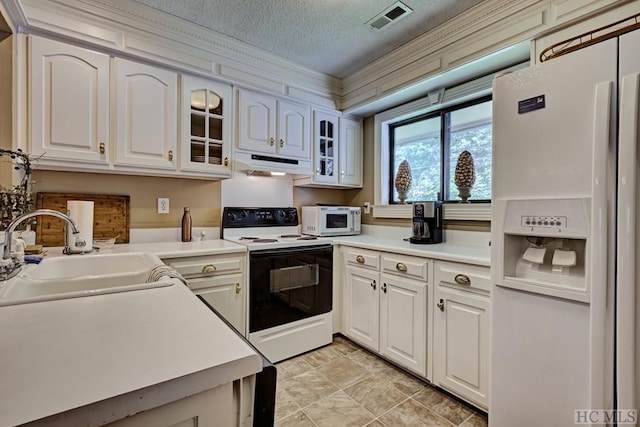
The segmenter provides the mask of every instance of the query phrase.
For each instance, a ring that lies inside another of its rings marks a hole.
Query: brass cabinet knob
[[[320,168],[316,168],[316,174],[319,175],[320,173]]]
[[[374,281],[369,285],[374,289],[372,290],[376,290],[376,280],[372,280]]]
[[[346,174],[344,170],[342,170],[340,175],[341,175],[343,178]]]
[[[235,286],[235,290],[236,294],[239,294],[241,291],[241,287],[240,283],[236,283]]]
[[[406,272],[408,269],[406,265],[400,262],[396,264],[396,268],[397,270],[402,272]]]
[[[362,255],[358,255],[356,258],[356,262],[361,263],[359,264],[363,264],[365,263],[365,259]]]
[[[228,166],[229,165],[229,161],[228,157],[225,157],[223,162],[224,166]]]
[[[168,155],[168,159],[169,161],[173,161],[173,151],[171,150],[169,150]]]
[[[275,140],[273,137],[269,139],[269,145],[272,146],[275,144]]]
[[[388,284],[384,283],[383,284],[382,288],[381,288],[384,293],[388,292],[387,291],[387,285]]]
[[[442,299],[441,298],[437,304],[436,304],[439,309],[444,312],[444,300]]]
[[[99,145],[99,153],[101,154],[105,154],[106,151],[106,147],[104,142],[100,142]]]
[[[279,145],[281,148],[285,145],[285,141],[282,139],[279,140]]]
[[[208,274],[212,273],[216,271],[216,267],[214,265],[211,264],[204,266],[201,273]]]
[[[454,281],[458,284],[465,285],[469,285],[471,284],[471,280],[467,275],[461,274],[457,274],[454,279]]]

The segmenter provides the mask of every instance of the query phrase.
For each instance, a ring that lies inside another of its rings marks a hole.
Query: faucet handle
[[[13,258],[19,262],[24,262],[25,251],[26,245],[23,239],[19,238],[15,239],[12,239],[12,243],[11,258]]]

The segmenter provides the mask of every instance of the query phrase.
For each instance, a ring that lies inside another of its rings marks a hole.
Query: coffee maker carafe
[[[409,239],[411,243],[426,244],[442,243],[442,202],[438,201],[430,201],[426,202],[413,202],[413,230],[412,235]]]

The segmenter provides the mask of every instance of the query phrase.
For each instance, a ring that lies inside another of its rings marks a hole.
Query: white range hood
[[[311,159],[297,159],[258,153],[247,152],[243,151],[235,151],[233,161],[233,170],[249,174],[253,171],[270,172],[281,172],[292,175],[309,176],[313,174]]]

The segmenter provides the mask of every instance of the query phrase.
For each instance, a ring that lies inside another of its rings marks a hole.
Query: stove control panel
[[[283,226],[298,226],[298,216],[296,207],[276,208],[253,208],[231,207],[226,207],[223,209],[222,228],[256,227]]]

